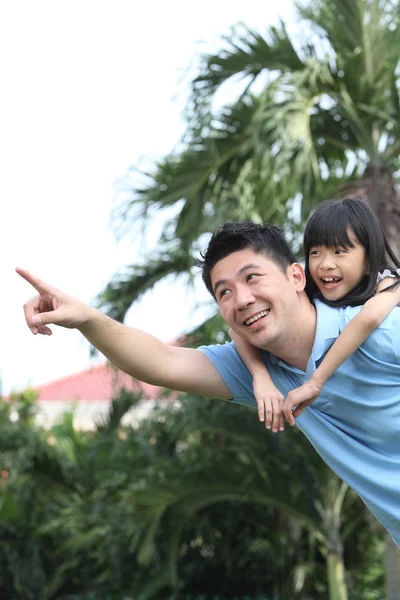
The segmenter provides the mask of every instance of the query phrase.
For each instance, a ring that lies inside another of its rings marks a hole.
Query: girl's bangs
[[[349,230],[354,230],[348,219],[341,211],[334,211],[338,214],[331,214],[331,211],[319,211],[321,212],[313,215],[307,225],[304,236],[304,245],[307,250],[315,246],[324,246],[332,248],[337,247],[354,247],[354,243],[349,235]]]

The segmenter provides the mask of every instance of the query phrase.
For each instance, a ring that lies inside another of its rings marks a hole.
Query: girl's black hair
[[[317,298],[331,306],[354,306],[363,304],[374,295],[376,289],[378,274],[387,268],[391,269],[400,267],[400,262],[389,245],[380,222],[370,207],[364,201],[357,199],[328,200],[319,205],[309,219],[306,225],[303,244],[305,257],[306,289],[307,294],[310,299]],[[324,298],[311,277],[309,267],[309,256],[311,248],[315,246],[338,247],[355,247],[349,236],[349,232],[355,236],[358,242],[365,248],[368,264],[368,271],[358,284],[344,297],[335,301],[329,301]]]

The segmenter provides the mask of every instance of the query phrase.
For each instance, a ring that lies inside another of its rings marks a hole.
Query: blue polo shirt
[[[304,433],[320,455],[338,476],[355,490],[400,546],[400,308],[395,308],[379,327],[373,332],[354,354],[345,361],[327,382],[321,394],[296,420],[296,424]],[[332,308],[317,300],[317,330],[312,353],[305,372],[294,367],[267,352],[262,351],[266,366],[274,383],[285,397],[290,391],[304,383],[316,369],[333,343],[349,321],[360,311],[361,307]],[[251,375],[239,356],[233,343],[199,348],[213,363],[233,396],[233,402],[256,407]]]

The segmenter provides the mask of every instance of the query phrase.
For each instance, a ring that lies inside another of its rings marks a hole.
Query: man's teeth
[[[248,326],[254,322],[267,315],[269,311],[265,310],[261,312],[245,321],[245,325]]]

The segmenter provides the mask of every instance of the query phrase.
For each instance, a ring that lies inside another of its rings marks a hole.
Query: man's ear
[[[297,292],[303,292],[305,288],[306,283],[305,272],[303,267],[298,263],[292,263],[288,269],[290,276],[294,283]]]

